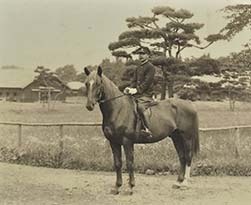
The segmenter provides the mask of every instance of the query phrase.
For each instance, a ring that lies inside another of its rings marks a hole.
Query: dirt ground
[[[114,205],[124,205],[140,204],[148,205],[162,204],[179,205],[183,204],[190,205],[219,205],[246,205],[250,204],[251,198],[251,177],[231,177],[227,176],[219,177],[193,177],[190,188],[182,190],[172,188],[172,184],[175,182],[176,176],[151,176],[136,174],[136,187],[132,196],[126,195],[123,189],[120,195],[112,195],[109,193],[111,188],[114,183],[115,177],[114,173],[104,172],[92,172],[72,170],[55,169],[43,168],[9,164],[5,163],[0,163],[0,204],[3,205],[68,205]],[[127,179],[127,175],[124,173],[123,177],[126,185]]]

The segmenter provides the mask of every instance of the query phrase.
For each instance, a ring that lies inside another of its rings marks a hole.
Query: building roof
[[[209,83],[217,83],[221,81],[222,79],[222,77],[215,76],[211,75],[204,75],[202,76],[193,76],[192,79],[200,79],[198,80],[203,81]]]
[[[78,90],[84,87],[85,87],[84,83],[77,81],[73,81],[68,83],[67,82],[67,86],[72,90]]]
[[[22,68],[10,69],[6,69],[0,68],[0,88],[23,88],[30,84],[34,79],[34,78],[37,74],[31,70],[29,69]]]

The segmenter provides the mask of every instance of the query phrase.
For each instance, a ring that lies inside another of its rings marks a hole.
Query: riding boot
[[[137,98],[136,103],[137,117],[136,132],[136,136],[139,137],[139,136],[142,137],[150,137],[150,138],[152,137],[152,133],[151,132],[147,126],[147,124],[145,118],[144,112],[146,109],[144,105],[140,103],[139,102]]]
[[[150,130],[146,125],[146,124],[142,118],[142,128],[140,134],[141,132],[141,136],[150,137],[152,137],[152,134]]]
[[[137,138],[141,136],[141,132],[142,124],[141,120],[138,114],[137,115],[136,126],[136,130],[135,128]]]
[[[140,120],[139,118],[140,124],[139,122],[140,126],[140,131],[139,129],[140,136],[145,137],[152,137],[152,134],[147,125],[144,114],[139,112],[139,116]]]

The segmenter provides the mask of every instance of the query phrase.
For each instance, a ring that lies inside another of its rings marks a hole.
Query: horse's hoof
[[[115,188],[116,189],[112,189],[110,192],[110,194],[114,195],[118,195],[119,194],[119,190]]]
[[[182,181],[184,182],[177,182],[173,184],[172,188],[177,189],[185,190],[189,188],[187,181]]]
[[[172,186],[172,188],[177,189],[181,188],[181,183],[179,182],[175,182]]]
[[[128,196],[133,195],[133,191],[131,190],[125,190],[123,193],[123,195]]]
[[[188,190],[190,188],[187,186],[182,186],[181,185],[180,190]]]

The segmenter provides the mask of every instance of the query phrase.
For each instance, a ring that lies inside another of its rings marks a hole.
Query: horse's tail
[[[193,153],[196,154],[200,151],[199,135],[199,124],[198,117],[197,113],[195,113],[195,117],[193,125],[193,135],[192,139],[193,149]]]

